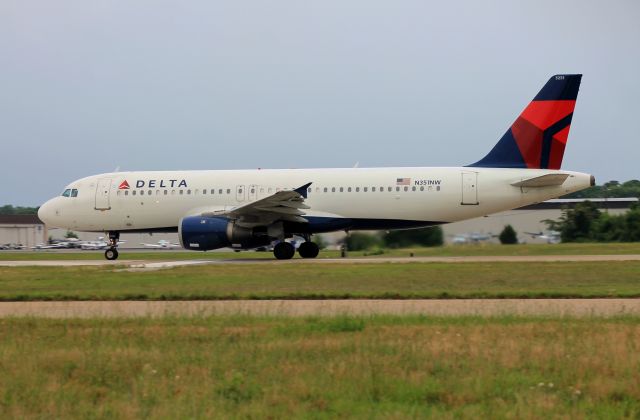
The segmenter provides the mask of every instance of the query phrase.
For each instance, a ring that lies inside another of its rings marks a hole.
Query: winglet
[[[313,183],[311,182],[308,183],[293,190],[296,192],[306,199],[308,194],[308,187]]]

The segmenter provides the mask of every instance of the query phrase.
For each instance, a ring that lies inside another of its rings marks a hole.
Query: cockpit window
[[[77,197],[78,194],[78,190],[76,189],[72,189],[71,193],[71,197]]]
[[[62,194],[63,197],[70,197],[71,191],[71,189],[66,189]]]

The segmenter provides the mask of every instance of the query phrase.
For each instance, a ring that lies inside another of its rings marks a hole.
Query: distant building
[[[39,219],[37,215],[0,215],[0,245],[9,244],[20,244],[27,247],[31,247],[41,243],[47,242],[48,236],[47,229],[43,222]]]
[[[555,199],[523,207],[486,216],[448,224],[442,226],[446,243],[455,243],[457,239],[471,236],[484,238],[488,236],[493,238],[482,241],[499,243],[497,236],[507,224],[511,224],[518,234],[518,238],[521,243],[546,243],[548,239],[524,233],[548,233],[549,229],[543,220],[557,220],[561,217],[564,210],[574,208],[577,204],[589,201],[595,204],[601,211],[605,211],[611,214],[623,214],[634,204],[638,203],[638,198],[612,198],[606,199],[592,198],[590,199]]]

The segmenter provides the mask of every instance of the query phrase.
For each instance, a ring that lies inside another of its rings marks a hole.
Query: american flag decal
[[[411,182],[411,178],[397,178],[396,185],[400,186],[401,185],[410,185]]]

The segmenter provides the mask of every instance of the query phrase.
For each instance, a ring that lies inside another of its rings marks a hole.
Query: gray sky
[[[37,205],[56,194],[71,180],[119,167],[123,170],[327,167],[374,166],[454,166],[472,163],[485,155],[551,75],[558,73],[584,73],[562,168],[594,173],[599,181],[639,179],[640,9],[639,1],[453,1],[449,2],[345,0],[301,1],[169,1],[3,0],[0,4],[0,177],[0,204]]]

